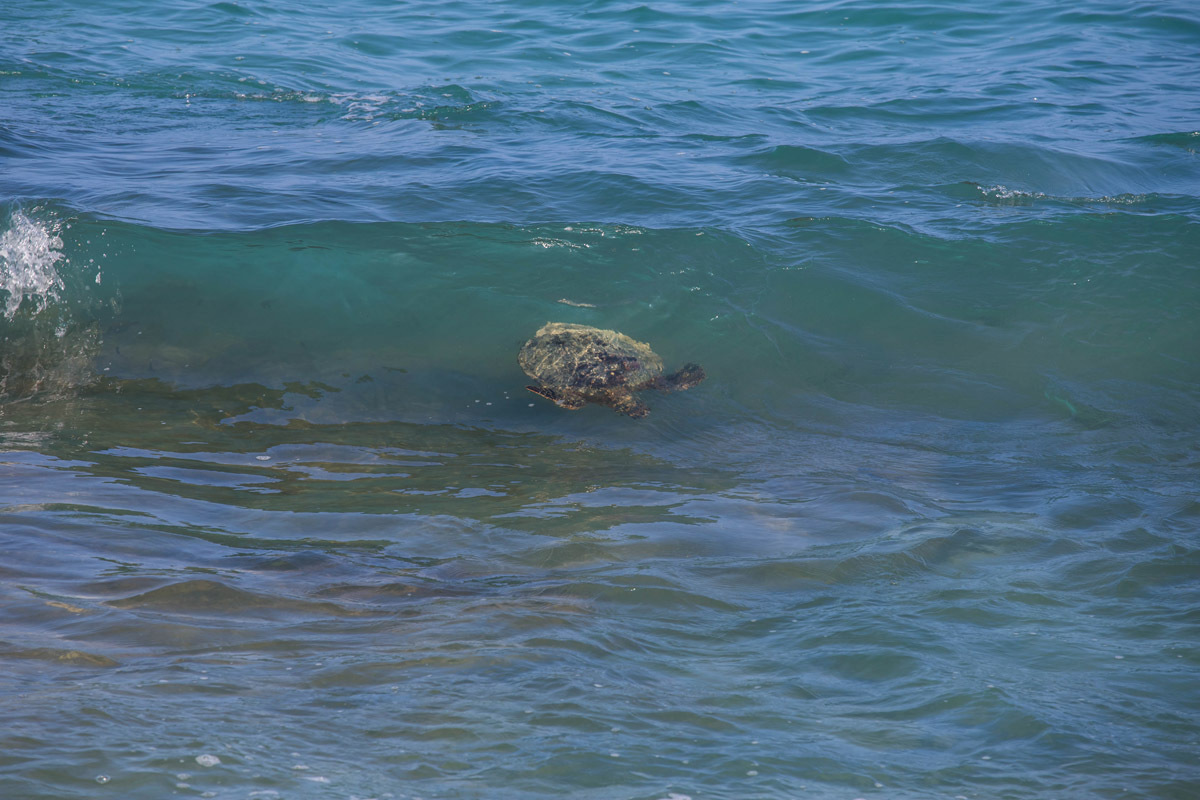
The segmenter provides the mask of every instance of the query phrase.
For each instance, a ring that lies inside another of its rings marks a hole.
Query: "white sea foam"
[[[985,198],[1002,204],[1023,205],[1030,204],[1039,199],[1043,199],[1048,196],[1043,193],[1012,189],[1003,185],[996,185],[989,187],[978,186],[979,190]]]
[[[352,120],[372,120],[384,113],[386,109],[396,102],[396,98],[383,94],[345,93],[336,93],[329,96],[329,101],[346,109],[343,119]],[[404,113],[415,111],[415,109],[405,108]]]
[[[35,303],[38,311],[57,298],[64,285],[56,266],[63,257],[61,250],[63,242],[54,230],[46,227],[18,211],[13,214],[8,228],[0,236],[0,289],[4,294],[4,314],[11,320],[26,298]]]

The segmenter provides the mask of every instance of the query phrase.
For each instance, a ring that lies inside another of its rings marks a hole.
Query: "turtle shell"
[[[662,359],[647,345],[619,332],[575,324],[551,322],[545,325],[523,346],[518,356],[519,364],[527,375],[547,387],[584,392],[627,386],[632,390],[641,387],[663,375]]]

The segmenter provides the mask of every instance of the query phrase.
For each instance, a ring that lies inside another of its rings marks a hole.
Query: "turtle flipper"
[[[697,385],[705,379],[706,373],[700,365],[693,363],[688,363],[672,375],[664,376],[656,380],[653,388],[665,392],[682,391]]]
[[[561,407],[571,410],[576,410],[581,408],[585,405],[585,401],[575,393],[562,393],[547,387],[530,385],[525,388],[530,391],[554,402]]]
[[[611,407],[619,413],[635,418],[641,418],[647,416],[650,412],[649,407],[639,400],[632,391],[611,392]]]

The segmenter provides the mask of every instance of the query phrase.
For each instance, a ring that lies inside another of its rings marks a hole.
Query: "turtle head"
[[[688,363],[675,373],[662,379],[663,387],[666,391],[682,391],[690,388],[702,382],[706,377],[705,371],[700,365],[693,363]]]

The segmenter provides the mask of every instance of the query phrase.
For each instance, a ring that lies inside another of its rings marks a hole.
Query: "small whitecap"
[[[207,754],[203,754],[196,756],[195,761],[200,765],[206,767],[212,767],[221,763],[221,759],[215,755]]]
[[[12,215],[9,229],[0,234],[0,285],[9,293],[2,310],[10,320],[25,298],[29,297],[36,303],[39,311],[55,300],[63,286],[55,265],[63,258],[61,251],[62,241],[53,229],[45,227],[18,212]]]

